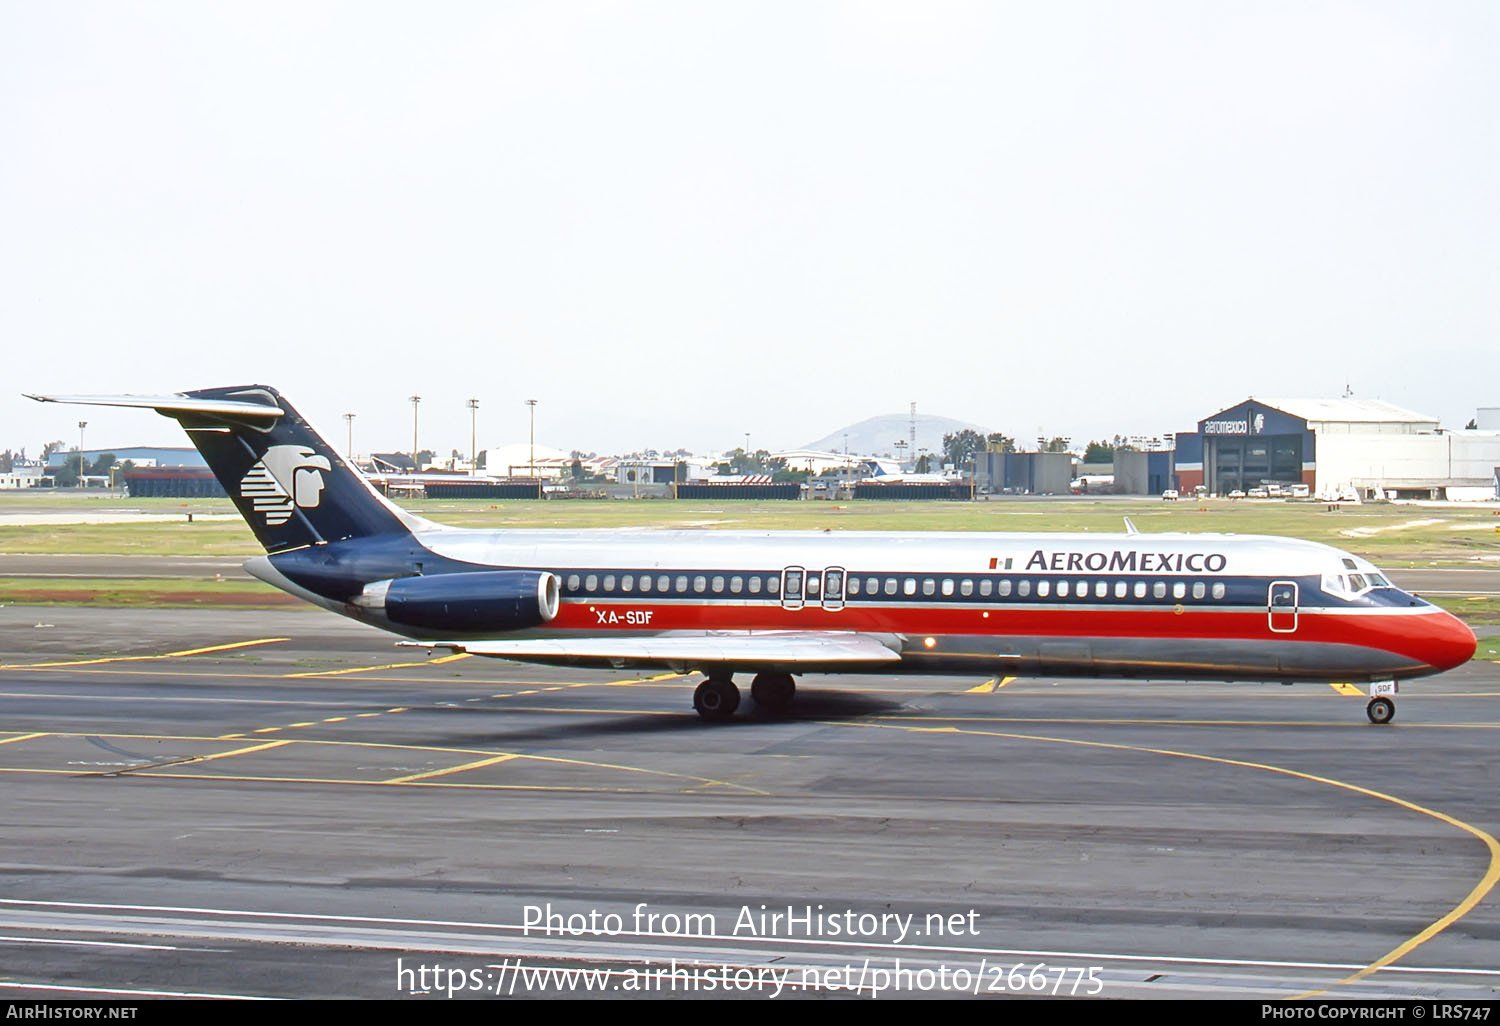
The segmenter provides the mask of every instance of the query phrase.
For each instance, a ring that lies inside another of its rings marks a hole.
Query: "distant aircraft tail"
[[[207,389],[166,396],[29,396],[40,401],[150,408],[179,421],[268,553],[357,538],[404,534],[428,523],[393,506],[335,451],[274,388],[256,385]]]

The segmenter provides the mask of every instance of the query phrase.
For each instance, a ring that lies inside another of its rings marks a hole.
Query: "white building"
[[[1199,421],[1198,431],[1178,434],[1176,473],[1180,490],[1203,484],[1211,493],[1223,494],[1271,483],[1307,485],[1315,494],[1336,494],[1352,488],[1369,497],[1394,494],[1406,498],[1480,499],[1493,497],[1495,468],[1500,465],[1500,431],[1443,431],[1436,417],[1410,411],[1378,399],[1252,399]]]

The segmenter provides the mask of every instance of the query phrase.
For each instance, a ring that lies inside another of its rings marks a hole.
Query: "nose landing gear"
[[[1372,724],[1387,724],[1394,718],[1395,712],[1394,698],[1398,690],[1398,683],[1394,681],[1377,681],[1370,684],[1369,691],[1371,699],[1367,706],[1367,716]]]

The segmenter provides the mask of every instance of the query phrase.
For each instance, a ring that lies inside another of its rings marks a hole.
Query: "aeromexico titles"
[[[338,455],[274,389],[248,385],[161,396],[32,396],[38,400],[150,408],[181,422],[266,550],[246,564],[253,575],[312,603],[427,645],[526,662],[703,673],[693,704],[705,720],[727,719],[740,704],[734,674],[750,674],[755,702],[775,712],[793,701],[795,675],[876,672],[1369,683],[1371,721],[1389,722],[1398,680],[1449,670],[1472,657],[1476,638],[1459,619],[1395,586],[1366,561],[1326,545],[1280,538],[1229,535],[642,531],[489,531],[442,527],[393,506]]]

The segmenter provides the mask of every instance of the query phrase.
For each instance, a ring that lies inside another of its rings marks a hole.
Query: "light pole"
[[[413,445],[411,454],[413,466],[413,474],[420,471],[418,455],[418,411],[422,396],[413,395],[408,398],[413,407]]]
[[[894,444],[898,452],[898,464],[901,472],[905,473],[904,459],[908,443],[905,439],[898,439]]]
[[[477,475],[477,411],[479,404],[478,398],[469,398],[466,403],[471,412],[471,476]]]
[[[530,413],[530,477],[535,480],[535,467],[534,446],[535,430],[534,432],[535,416],[535,408],[538,401],[535,399],[529,399],[525,401]]]
[[[346,455],[351,465],[354,463],[354,456],[352,442],[352,425],[356,415],[352,412],[347,412],[342,415],[346,422],[347,432],[347,438]]]
[[[85,462],[84,451],[84,430],[88,424],[85,420],[77,422],[79,433],[79,454],[78,485],[80,488],[84,487]]]

